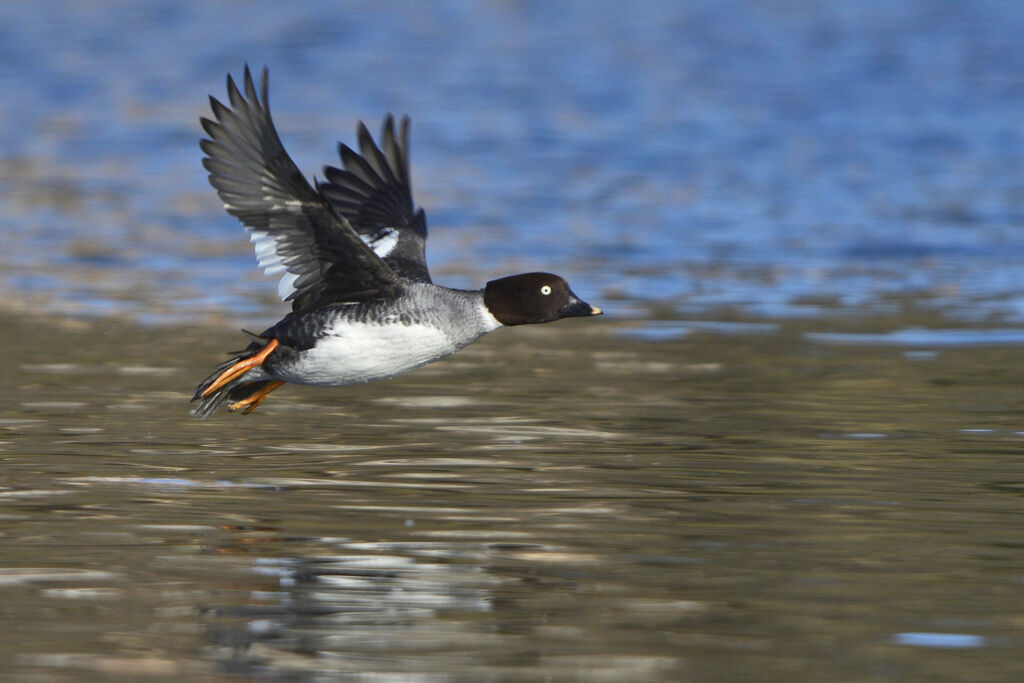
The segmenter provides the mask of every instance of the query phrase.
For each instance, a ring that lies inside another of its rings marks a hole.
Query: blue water
[[[274,283],[259,276],[244,232],[223,211],[200,166],[198,117],[207,112],[206,94],[223,95],[225,73],[239,74],[244,63],[271,68],[271,104],[286,146],[309,176],[333,161],[336,140],[352,141],[355,122],[363,118],[375,129],[385,111],[413,116],[413,186],[432,228],[428,254],[436,280],[456,286],[477,286],[488,278],[520,270],[545,269],[564,273],[579,293],[617,316],[690,315],[725,308],[759,318],[890,312],[907,301],[968,321],[1024,322],[1024,40],[1024,4],[1001,1],[706,2],[649,2],[630,10],[616,2],[414,3],[346,2],[5,2],[0,7],[0,295],[8,304],[87,314],[122,313],[156,323],[222,314],[274,318]]]
[[[940,633],[900,633],[893,637],[893,642],[897,644],[918,647],[945,648],[961,649],[982,647],[985,643],[985,638],[977,635]]]

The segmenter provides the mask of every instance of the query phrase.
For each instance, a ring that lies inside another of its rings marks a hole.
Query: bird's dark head
[[[484,291],[485,305],[493,316],[505,326],[548,322],[568,317],[583,317],[603,314],[601,310],[582,301],[573,293],[564,279],[554,274],[535,272],[506,277],[488,282]]]

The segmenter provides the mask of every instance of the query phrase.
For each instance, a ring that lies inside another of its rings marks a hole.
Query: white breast
[[[315,347],[302,353],[297,362],[286,367],[275,369],[275,375],[286,381],[301,384],[328,386],[339,386],[386,378],[416,368],[453,353],[464,345],[455,343],[439,329],[425,325],[378,324],[344,322],[337,325],[325,336],[319,339]]]

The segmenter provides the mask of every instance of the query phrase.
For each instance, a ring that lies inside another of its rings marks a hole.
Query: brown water
[[[282,388],[251,416],[222,414],[203,424],[187,417],[188,392],[216,358],[242,340],[226,326],[197,329],[138,328],[114,322],[44,321],[5,316],[0,331],[6,358],[2,366],[0,603],[5,617],[0,659],[11,680],[106,677],[220,679],[235,674],[306,680],[942,680],[1009,681],[1024,672],[1024,573],[1021,352],[1012,346],[928,350],[818,343],[804,336],[808,323],[703,327],[653,343],[611,319],[499,331],[450,359],[389,382],[336,390]],[[845,328],[887,330],[908,320],[858,320]],[[816,321],[812,330],[843,330],[844,324]],[[909,321],[940,328],[942,320]]]

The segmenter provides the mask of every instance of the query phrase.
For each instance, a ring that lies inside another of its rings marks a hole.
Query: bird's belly
[[[291,383],[325,386],[340,386],[387,378],[423,365],[453,353],[465,344],[457,344],[439,329],[424,325],[383,325],[359,323],[347,323],[337,327],[319,339],[313,348],[300,352],[294,359],[274,369],[274,376]]]

